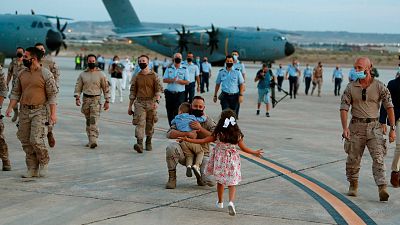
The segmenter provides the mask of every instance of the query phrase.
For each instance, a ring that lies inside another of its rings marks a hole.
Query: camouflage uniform
[[[174,142],[168,145],[166,149],[166,161],[169,172],[169,180],[165,188],[175,188],[173,184],[171,187],[171,183],[176,183],[176,167],[178,163],[182,165],[186,165],[186,159],[180,143]],[[209,160],[209,143],[204,144],[197,144],[187,145],[187,147],[192,148],[195,146],[201,146],[201,148],[204,152],[204,156],[201,165],[200,170],[201,174],[201,178],[197,180],[199,186],[203,186],[205,181],[209,186],[214,186],[214,182],[210,178],[205,176],[205,170]],[[211,118],[207,116],[207,118],[205,122],[200,123],[202,127],[211,132],[213,132],[215,128],[216,124]],[[201,139],[206,137],[202,133],[198,133],[197,138]],[[175,125],[172,125],[170,130],[176,130]],[[166,134],[168,135],[170,131]]]
[[[8,147],[5,141],[4,134],[4,124],[2,120],[2,116],[0,112],[0,158],[2,160],[3,166],[3,170],[10,170],[11,168],[10,162],[8,156]],[[0,66],[0,98],[3,97],[1,98],[5,99],[7,95],[7,91],[6,82],[4,78],[4,73],[3,73],[1,65]],[[0,106],[0,110],[1,112],[1,104]]]
[[[16,79],[21,71],[24,70],[25,66],[24,67],[22,60],[20,63],[17,59],[13,59],[10,63],[9,68],[8,66],[7,83],[7,87],[8,89],[9,81],[12,81],[12,85],[11,90],[15,85]],[[17,104],[14,108],[14,115],[12,121],[14,122],[17,120],[18,116],[18,106]],[[11,96],[11,93],[10,94]]]
[[[110,92],[109,87],[106,76],[100,69],[97,68],[92,72],[88,69],[81,73],[78,78],[75,87],[74,98],[79,99],[82,92],[83,94],[83,98],[81,112],[85,115],[86,121],[86,130],[89,141],[88,147],[89,146],[93,148],[97,146],[97,139],[99,135],[99,130],[97,125],[100,116],[101,104],[100,102],[101,98],[101,93],[103,92],[105,100],[109,101],[110,96]]]
[[[135,150],[141,152],[143,148],[143,144],[144,132],[146,135],[146,150],[152,150],[151,143],[151,139],[153,135],[154,131],[154,125],[157,121],[157,111],[153,107],[158,96],[160,96],[163,90],[162,84],[160,79],[158,75],[152,71],[147,74],[143,74],[141,70],[132,80],[131,83],[130,94],[129,98],[134,104],[135,111],[132,122],[133,125],[136,125],[135,134],[136,139],[137,137],[137,145],[135,145]]]
[[[347,180],[350,182],[358,182],[361,159],[366,145],[367,146],[373,161],[372,169],[374,178],[377,185],[386,185],[385,174],[385,169],[384,158],[387,152],[386,139],[384,138],[381,126],[378,120],[380,105],[381,101],[385,108],[393,107],[390,93],[383,83],[375,79],[366,90],[366,101],[362,100],[362,95],[363,89],[359,81],[349,83],[342,96],[340,109],[348,111],[351,105],[351,110],[352,118],[349,125],[350,135],[350,139],[345,141],[344,148],[345,151],[348,155],[346,163],[346,170]]]
[[[47,171],[47,167],[49,160],[49,156],[46,147],[44,139],[47,133],[47,129],[48,117],[46,108],[46,104],[56,104],[57,89],[54,78],[51,72],[45,68],[42,68],[36,71],[25,68],[19,75],[11,92],[11,100],[16,100],[20,102],[20,116],[17,136],[21,142],[22,147],[26,154],[26,161],[28,172],[28,177],[38,176],[38,169],[40,169],[42,177]]]
[[[58,67],[52,58],[48,55],[46,55],[40,61],[43,68],[47,68],[53,75],[57,86],[57,90],[59,91],[59,81],[60,73]],[[54,137],[52,136],[53,126],[54,125],[50,124],[48,126],[48,139],[49,138],[50,134],[53,139],[54,141]],[[48,103],[47,105],[47,109],[48,117],[50,117],[50,108]],[[49,139],[49,143],[52,148],[53,147],[52,144],[50,144],[51,141]],[[54,142],[53,144],[55,144]]]
[[[323,81],[323,68],[318,66],[314,68],[313,81],[313,89],[312,87],[311,95],[313,95],[314,91],[318,85],[318,96],[320,96],[321,92],[322,85]]]

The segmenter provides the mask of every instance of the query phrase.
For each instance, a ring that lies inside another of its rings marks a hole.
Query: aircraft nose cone
[[[62,44],[62,37],[60,33],[56,31],[50,30],[49,30],[46,37],[46,44],[47,48],[51,51],[55,51],[55,50],[59,49]]]
[[[295,51],[294,45],[288,42],[286,42],[285,47],[285,55],[288,56],[292,55]]]

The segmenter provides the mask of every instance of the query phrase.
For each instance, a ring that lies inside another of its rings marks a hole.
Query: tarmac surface
[[[170,190],[164,189],[168,176],[164,150],[171,141],[164,137],[168,127],[164,97],[159,108],[159,121],[154,135],[152,152],[136,153],[132,147],[135,142],[134,127],[131,123],[131,117],[127,114],[128,90],[124,90],[124,102],[112,104],[110,110],[101,113],[99,147],[93,150],[83,146],[87,143],[84,118],[74,100],[73,95],[75,82],[79,72],[74,70],[73,58],[55,58],[61,70],[61,87],[58,105],[58,121],[55,127],[56,147],[50,150],[49,178],[22,179],[21,175],[26,171],[25,155],[15,134],[17,129],[9,117],[4,119],[6,140],[8,144],[13,170],[9,172],[0,171],[0,224],[50,224],[218,224],[399,224],[400,216],[400,189],[388,188],[391,197],[387,203],[379,202],[378,189],[374,182],[371,169],[372,163],[368,152],[363,157],[360,178],[359,197],[346,197],[348,185],[345,175],[345,165],[346,155],[343,149],[339,111],[340,97],[333,96],[332,68],[326,68],[322,97],[304,95],[304,83],[301,84],[297,99],[284,98],[270,113],[270,118],[265,117],[265,110],[263,105],[260,116],[256,116],[257,85],[253,81],[258,66],[248,65],[245,101],[241,107],[239,124],[245,136],[245,143],[253,149],[264,148],[264,159],[259,159],[242,153],[242,172],[243,180],[237,188],[236,204],[237,216],[228,216],[227,208],[215,209],[216,187],[198,187],[195,178],[185,177],[185,167],[177,166],[177,189]],[[214,68],[209,92],[203,95],[206,99],[206,113],[217,120],[221,109],[219,103],[213,103],[212,99],[216,75],[219,68]],[[390,144],[386,161],[388,182],[395,144]],[[395,70],[379,70],[381,80],[385,83],[394,76]],[[342,92],[347,84],[347,76],[342,86]],[[3,105],[3,113],[8,104],[7,99]],[[228,202],[226,189],[225,194],[225,208]],[[283,87],[288,90],[288,80]],[[344,69],[346,76],[349,69]]]

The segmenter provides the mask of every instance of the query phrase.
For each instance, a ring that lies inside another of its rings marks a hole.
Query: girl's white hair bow
[[[226,128],[229,126],[230,123],[233,127],[236,123],[235,120],[235,118],[231,116],[228,120],[228,118],[225,119],[223,127]]]

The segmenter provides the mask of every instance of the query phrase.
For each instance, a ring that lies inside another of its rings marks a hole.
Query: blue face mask
[[[237,55],[233,55],[234,62],[235,61],[237,61],[239,57]]]
[[[355,71],[355,75],[356,79],[365,79],[366,77],[365,71],[357,71],[359,72]]]

